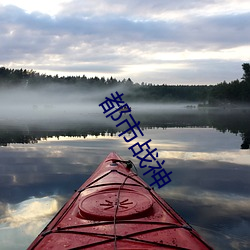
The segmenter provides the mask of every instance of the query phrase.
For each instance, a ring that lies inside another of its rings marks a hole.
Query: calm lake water
[[[144,142],[152,138],[150,146],[158,149],[160,159],[165,160],[163,167],[168,171],[172,171],[170,183],[160,189],[156,186],[155,190],[216,249],[250,249],[250,152],[249,148],[250,134],[250,110],[233,109],[208,110],[180,105],[157,105],[141,106],[131,103],[133,116],[139,123],[144,135],[137,137],[134,142]],[[137,166],[139,174],[149,185],[152,181],[150,176],[145,178],[138,166],[138,160],[132,157],[132,152],[127,148],[134,143],[126,143],[118,134],[126,129],[126,126],[116,128],[117,123],[105,117],[100,108],[90,109],[86,108],[80,112],[72,110],[55,110],[51,106],[41,107],[34,106],[26,112],[14,117],[9,113],[0,118],[0,237],[1,249],[25,249],[73,193],[92,173],[109,152],[114,151],[124,158],[132,160]]]

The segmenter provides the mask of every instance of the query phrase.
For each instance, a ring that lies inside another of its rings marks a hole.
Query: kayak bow
[[[212,249],[189,224],[174,211],[172,207],[161,198],[141,179],[131,169],[132,165],[130,161],[125,161],[115,153],[110,153],[93,174],[74,194],[71,198],[37,237],[28,249],[96,249],[144,249],[190,249],[194,250],[203,249]]]

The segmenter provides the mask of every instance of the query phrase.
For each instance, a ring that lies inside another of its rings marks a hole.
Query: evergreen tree
[[[250,64],[249,63],[245,63],[241,65],[243,66],[242,67],[244,72],[243,77],[242,76],[243,81],[248,82],[250,82]]]

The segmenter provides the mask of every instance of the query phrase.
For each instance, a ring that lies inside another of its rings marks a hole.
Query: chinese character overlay
[[[151,149],[149,144],[152,140],[150,139],[145,142],[141,144],[138,142],[135,143],[127,149],[132,151],[134,157],[140,160],[139,164],[140,168],[146,168],[147,166],[147,171],[143,173],[143,175],[152,174],[151,177],[153,178],[154,182],[151,183],[150,186],[157,185],[159,189],[172,181],[169,176],[172,172],[167,173],[162,166],[165,162],[165,160],[161,161],[161,163],[157,160],[158,156],[157,148]],[[115,95],[111,92],[111,98],[105,96],[105,101],[98,105],[103,109],[104,114],[111,112],[105,116],[106,118],[110,117],[114,121],[120,120],[122,116],[127,114],[131,112],[131,109],[127,103],[124,104],[124,102],[122,99],[123,93],[119,94],[116,90]],[[130,142],[139,136],[135,130],[136,128],[143,137],[144,135],[139,126],[140,122],[136,122],[132,115],[130,113],[129,116],[131,118],[132,122],[127,119],[125,119],[116,125],[117,128],[124,124],[129,128],[122,132],[118,135],[119,137],[123,136],[123,138],[126,142]],[[122,135],[132,132],[133,136],[129,139]],[[152,161],[156,162],[157,166],[151,166],[153,165]],[[139,156],[144,151],[144,157]],[[156,152],[156,156],[152,153]]]

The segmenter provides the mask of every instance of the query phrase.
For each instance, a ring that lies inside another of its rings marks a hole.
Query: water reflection
[[[34,197],[16,204],[3,204],[4,208],[1,214],[0,223],[0,235],[1,249],[22,249],[30,244],[30,239],[36,237],[37,231],[41,231],[47,223],[47,220],[52,218],[62,205],[60,201],[60,197],[50,196],[52,197],[34,198]]]
[[[59,208],[57,200],[52,196],[50,197],[36,198],[34,197],[16,204],[7,204],[4,210],[5,214],[3,219],[0,220],[0,221],[3,225],[7,225],[12,228],[20,227],[21,226],[25,224],[30,224],[32,220],[34,223],[36,220],[41,223],[42,218],[45,217],[52,215],[57,212]],[[30,234],[31,233],[30,228],[27,227],[25,231],[25,232]]]
[[[190,127],[208,127],[216,129],[223,133],[227,131],[234,134],[239,134],[243,140],[239,143],[239,148],[244,149],[249,149],[250,141],[250,109],[223,110],[192,109],[192,110],[181,108],[173,110],[171,109],[163,109],[164,106],[150,108],[144,108],[135,105],[133,109],[133,117],[140,122],[140,129],[157,128],[168,128],[177,127],[181,128]],[[111,136],[116,134],[120,128],[115,128],[115,123],[100,113],[87,113],[76,116],[71,120],[63,121],[54,119],[29,122],[20,120],[18,123],[12,121],[0,123],[0,146],[6,146],[11,143],[21,143],[25,144],[30,143],[36,143],[40,140],[50,138],[55,136],[60,138],[60,136],[83,137],[90,135],[104,135],[108,132]]]
[[[143,142],[152,138],[152,147],[157,147],[160,159],[165,159],[164,168],[168,171],[173,171],[171,183],[157,191],[168,202],[217,249],[250,249],[250,200],[249,196],[250,160],[249,150],[239,150],[243,138],[242,134],[246,135],[250,124],[247,118],[242,122],[237,115],[226,118],[221,114],[209,115],[205,112],[193,111],[185,114],[181,112],[174,113],[168,112],[161,115],[153,113],[149,116],[147,111],[137,113],[135,107],[135,117],[141,121],[141,126],[144,130],[144,137],[138,138],[137,142]],[[0,148],[0,240],[2,249],[25,249],[58,209],[91,174],[110,151],[116,150],[124,159],[130,159],[138,166],[138,160],[132,157],[132,153],[128,150],[129,144],[119,137],[114,123],[110,123],[98,117],[92,125],[81,123],[51,123],[47,126],[30,125],[24,130],[22,126],[9,127],[5,130],[2,124],[0,135],[8,146]],[[31,136],[33,144],[22,144],[18,143],[22,135]],[[138,169],[139,174],[148,183],[152,182],[151,176],[143,176],[142,170]]]

